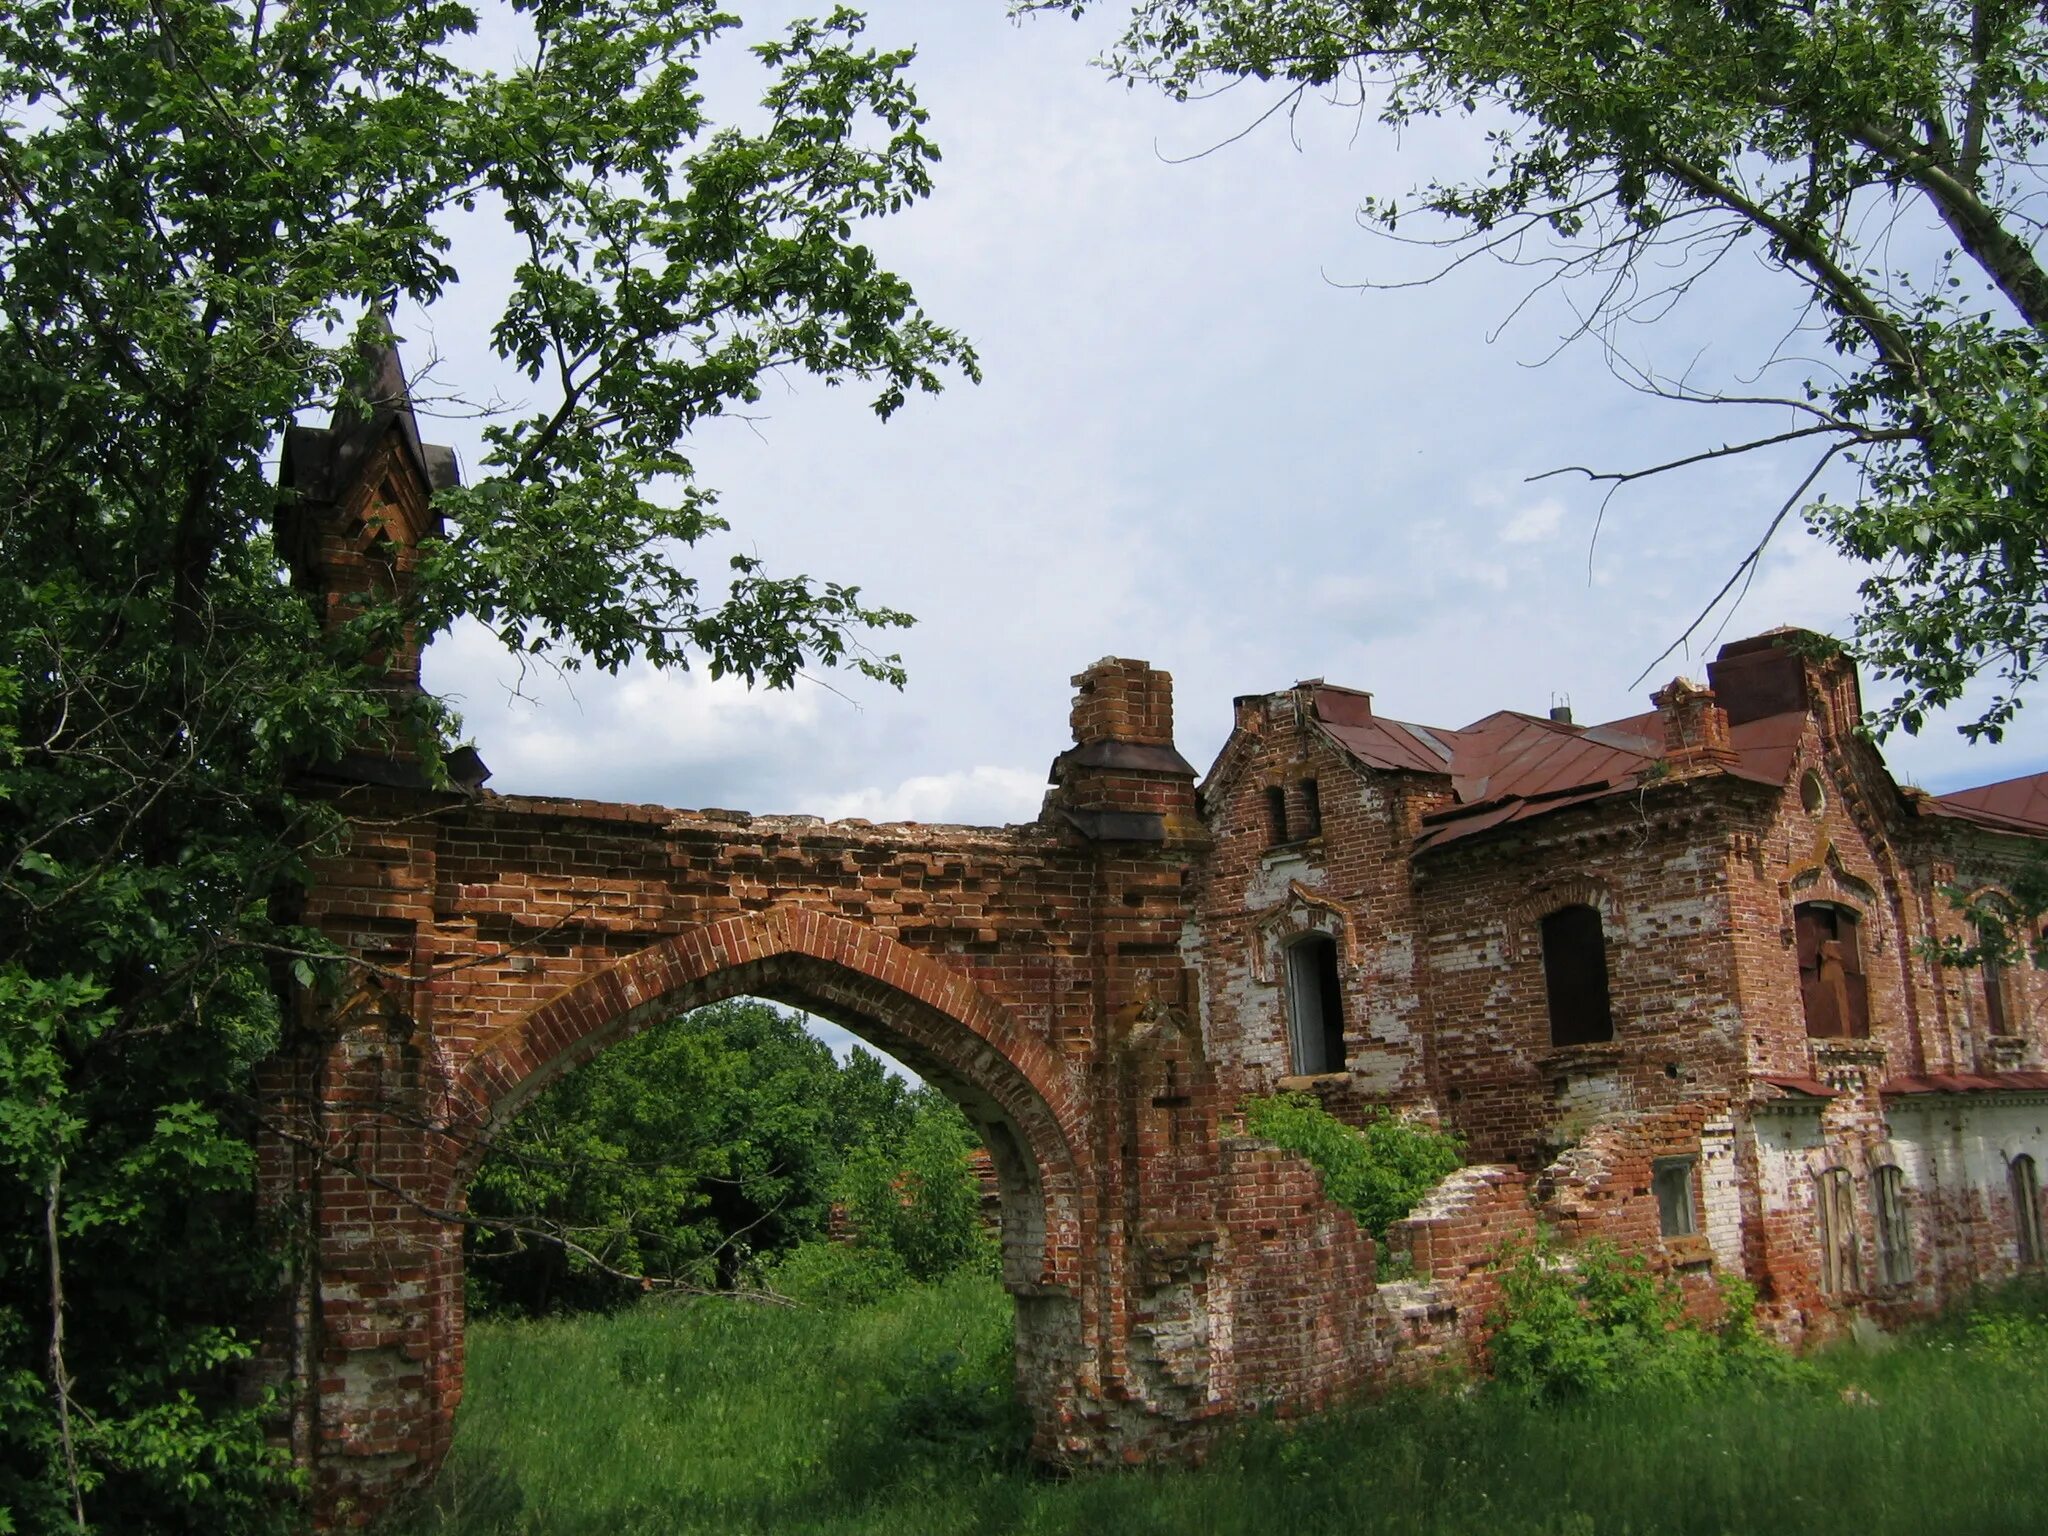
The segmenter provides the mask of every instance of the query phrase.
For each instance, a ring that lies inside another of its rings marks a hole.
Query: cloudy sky
[[[1805,467],[1762,458],[1631,487],[1600,515],[1600,490],[1577,477],[1529,478],[1567,464],[1627,468],[1783,423],[1645,399],[1619,384],[1590,345],[1551,355],[1573,322],[1571,290],[1525,298],[1531,273],[1481,263],[1424,288],[1359,287],[1421,275],[1428,257],[1360,229],[1358,200],[1479,164],[1479,126],[1465,121],[1396,140],[1367,117],[1321,108],[1232,139],[1270,102],[1250,90],[1183,107],[1123,88],[1090,66],[1115,19],[1009,21],[1001,0],[874,0],[871,38],[920,48],[914,74],[946,158],[931,202],[871,232],[936,317],[973,337],[988,376],[876,423],[859,392],[778,381],[752,423],[722,422],[698,439],[699,462],[742,546],[783,570],[849,582],[920,621],[897,638],[911,677],[903,693],[832,674],[785,694],[754,694],[693,675],[525,676],[478,631],[457,631],[429,653],[429,684],[456,698],[501,790],[882,819],[993,822],[1030,819],[1065,731],[1070,675],[1103,654],[1143,657],[1175,674],[1180,748],[1201,766],[1221,747],[1233,697],[1315,675],[1373,692],[1384,713],[1453,727],[1501,706],[1537,711],[1566,696],[1583,722],[1632,713],[1673,673],[1702,674],[1712,643],[1678,653],[1631,686],[1732,570]],[[1667,323],[1630,339],[1640,361],[1706,378],[1738,377],[1790,321],[1792,295],[1740,255]],[[1842,630],[1856,575],[1800,531],[1785,531],[1719,639],[1791,622]],[[483,333],[499,251],[471,244],[461,262],[472,281],[431,317],[401,317],[412,355],[439,353],[442,380],[473,394],[523,385],[491,375]],[[1888,749],[1901,776],[1943,790],[2048,765],[2048,703],[1997,749],[1967,747],[1946,725]],[[427,424],[476,459],[464,422]]]

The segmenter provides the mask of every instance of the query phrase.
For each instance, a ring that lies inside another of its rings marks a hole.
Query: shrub
[[[1654,1275],[1641,1255],[1620,1256],[1610,1244],[1593,1241],[1568,1256],[1534,1245],[1523,1248],[1502,1274],[1501,1307],[1487,1320],[1492,1333],[1487,1346],[1495,1380],[1505,1389],[1538,1400],[1551,1401],[1637,1389],[1667,1389],[1690,1395],[1734,1380],[1788,1376],[1802,1370],[1793,1357],[1769,1343],[1755,1327],[1755,1293],[1746,1282],[1728,1277],[1721,1282],[1726,1318],[1718,1328],[1706,1328],[1688,1315],[1677,1283]]]
[[[910,1277],[893,1251],[866,1245],[819,1239],[802,1243],[767,1270],[767,1282],[773,1289],[796,1300],[815,1305],[866,1306],[881,1300],[908,1285]]]
[[[1299,1155],[1316,1167],[1328,1196],[1350,1209],[1374,1236],[1384,1236],[1388,1226],[1409,1214],[1429,1190],[1462,1164],[1462,1143],[1457,1137],[1402,1119],[1386,1110],[1370,1112],[1362,1129],[1338,1120],[1309,1095],[1292,1093],[1244,1101],[1246,1131]]]
[[[889,1254],[911,1281],[930,1282],[964,1269],[993,1270],[996,1247],[981,1218],[981,1188],[968,1161],[978,1142],[965,1117],[936,1091],[925,1086],[912,1095],[916,1115],[899,1148],[861,1147],[849,1155],[839,1191],[858,1245]]]

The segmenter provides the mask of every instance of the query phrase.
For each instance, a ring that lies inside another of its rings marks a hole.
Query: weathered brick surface
[[[1480,1338],[1502,1241],[1527,1239],[1541,1222],[1567,1243],[1598,1235],[1677,1277],[1701,1311],[1712,1311],[1715,1275],[1740,1274],[1759,1287],[1770,1323],[1791,1340],[1829,1331],[1851,1310],[1888,1318],[1928,1308],[2019,1263],[2010,1162],[2048,1154],[2048,1080],[2037,1080],[2048,1038],[2048,978],[2028,962],[1992,979],[1931,964],[1926,945],[1962,933],[1944,887],[1998,891],[2031,850],[2032,838],[1952,819],[1918,792],[1901,790],[1854,728],[1861,702],[1847,664],[1797,661],[1781,641],[1728,646],[1708,687],[1679,681],[1654,696],[1655,713],[1609,734],[1649,741],[1653,758],[1624,781],[1557,797],[1475,835],[1432,839],[1424,818],[1489,792],[1456,780],[1449,750],[1432,772],[1431,736],[1395,737],[1406,765],[1361,759],[1318,715],[1319,684],[1238,700],[1236,729],[1201,792],[1212,845],[1200,865],[1186,951],[1202,977],[1203,1025],[1219,1079],[1232,1094],[1305,1087],[1342,1115],[1385,1104],[1458,1130],[1476,1160],[1389,1238],[1413,1276],[1381,1289],[1383,1325],[1413,1365]],[[1810,1039],[1802,996],[1793,911],[1809,901],[1848,910],[1857,920],[1871,1034],[1867,1039]],[[1614,1025],[1611,1041],[1553,1045],[1540,928],[1544,915],[1580,903],[1600,913]],[[1308,1080],[1292,1076],[1285,945],[1313,932],[1335,941],[1343,992],[1345,1070]],[[1873,1174],[1886,1165],[1902,1170],[1911,1279],[1880,1286]],[[1824,1292],[1818,1176],[1846,1169],[1856,1273]],[[1693,1233],[1665,1238],[1652,1179],[1661,1158],[1694,1161]],[[1338,700],[1342,725],[1370,719],[1368,695]],[[1277,789],[1288,835],[1273,828]]]
[[[1503,1255],[1547,1229],[1566,1243],[1602,1237],[1676,1277],[1704,1314],[1722,1274],[1747,1276],[1786,1338],[1823,1334],[1854,1309],[1889,1317],[1924,1309],[2019,1264],[2010,1164],[2047,1155],[2048,982],[2029,964],[1998,979],[2003,1015],[1987,1007],[1983,974],[1936,969],[1921,948],[1960,931],[1942,888],[2000,889],[2031,845],[1899,789],[1854,730],[1854,674],[1763,641],[1726,649],[1705,687],[1677,681],[1606,738],[1647,744],[1590,786],[1568,780],[1449,837],[1445,814],[1489,801],[1430,732],[1400,732],[1369,762],[1370,697],[1310,684],[1236,701],[1236,728],[1201,792],[1173,747],[1170,680],[1144,663],[1110,657],[1077,675],[1072,734],[1037,822],[999,829],[865,823],[444,791],[376,742],[318,784],[348,821],[347,844],[312,868],[304,915],[358,960],[340,996],[299,996],[288,1049],[264,1068],[263,1196],[297,1242],[265,1353],[323,1521],[358,1524],[445,1454],[462,1388],[461,1220],[467,1183],[494,1129],[548,1082],[633,1032],[690,1007],[740,993],[782,1000],[840,1022],[946,1089],[981,1129],[1001,1194],[1004,1282],[1017,1301],[1017,1381],[1046,1459],[1103,1462],[1194,1450],[1231,1414],[1309,1411],[1382,1372],[1414,1371],[1481,1346]],[[1461,1133],[1474,1159],[1388,1235],[1404,1278],[1376,1285],[1374,1245],[1299,1159],[1239,1135],[1241,1099],[1287,1087],[1312,1091],[1345,1117],[1383,1105]],[[398,427],[352,450],[358,476],[294,518],[294,573],[337,616],[372,585],[405,581],[427,516],[422,462]],[[1810,901],[1856,916],[1870,1038],[1808,1038],[1794,912]],[[1613,1039],[1553,1045],[1541,926],[1546,914],[1584,905],[1600,915]],[[1300,1076],[1289,1029],[1292,944],[1335,955],[1342,1069]],[[1874,1174],[1895,1166],[1904,1191],[1905,1279],[1880,1285]],[[1667,1235],[1655,1185],[1661,1160],[1690,1168],[1689,1232]],[[1822,1175],[1841,1188],[1834,1283],[1823,1266]],[[417,686],[408,644],[390,657],[390,686]],[[1540,751],[1570,754],[1583,744],[1540,723]]]

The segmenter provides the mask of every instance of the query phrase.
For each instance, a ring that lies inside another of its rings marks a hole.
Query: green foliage
[[[1804,1536],[1925,1536],[1930,1531],[2029,1532],[2048,1526],[2048,1492],[2038,1474],[2040,1427],[2048,1416],[2048,1358],[2031,1346],[2004,1360],[1962,1344],[1970,1315],[1876,1355],[1831,1349],[1790,1379],[1747,1376],[1701,1390],[1647,1390],[1552,1401],[1499,1391],[1404,1389],[1311,1419],[1256,1422],[1221,1440],[1203,1466],[1050,1479],[1016,1461],[1023,1431],[1007,1401],[1010,1301],[992,1283],[963,1277],[861,1309],[830,1311],[697,1305],[640,1307],[609,1316],[478,1326],[470,1337],[470,1376],[453,1455],[437,1487],[399,1530],[409,1536],[897,1536],[903,1532],[1256,1536],[1276,1530],[1371,1536],[1720,1536],[1795,1527]]]
[[[334,822],[290,790],[296,773],[370,741],[407,741],[433,765],[448,722],[433,702],[394,696],[364,657],[411,625],[422,640],[469,613],[523,651],[616,667],[635,655],[779,686],[815,662],[900,676],[863,638],[904,618],[832,583],[773,572],[751,556],[707,577],[686,565],[690,544],[722,525],[686,451],[694,425],[757,398],[763,374],[795,370],[868,386],[882,414],[975,360],[856,236],[866,221],[922,198],[937,153],[904,72],[909,52],[867,49],[850,10],[736,48],[738,19],[705,0],[564,0],[479,13],[447,0],[320,0],[279,7],[218,0],[31,0],[0,15],[0,1318],[0,1505],[17,1530],[251,1530],[269,1522],[264,1486],[284,1484],[232,1379],[275,1268],[250,1225],[253,1066],[275,1050],[304,993],[336,984],[320,939],[292,923],[294,878]],[[426,547],[418,588],[325,633],[272,548],[277,443],[288,424],[348,400],[365,310],[431,308],[456,281],[448,229],[472,215],[517,252],[491,343],[531,378],[530,405],[495,424],[469,484],[443,507],[450,536]],[[758,75],[760,108],[743,128],[713,122],[700,75],[718,67]],[[471,34],[488,21],[511,64],[486,71]]]
[[[851,1152],[839,1188],[858,1244],[892,1254],[912,1282],[930,1282],[962,1269],[993,1266],[994,1246],[980,1218],[981,1188],[967,1161],[979,1142],[962,1114],[928,1085],[915,1094],[916,1116],[898,1147],[866,1143]]]
[[[1546,1403],[1619,1392],[1698,1394],[1738,1380],[1790,1375],[1797,1363],[1763,1339],[1754,1322],[1755,1293],[1745,1282],[1726,1278],[1721,1286],[1726,1320],[1720,1329],[1707,1329],[1686,1314],[1683,1294],[1675,1281],[1654,1275],[1642,1255],[1619,1256],[1609,1244],[1594,1241],[1566,1255],[1535,1246],[1523,1248],[1503,1274],[1500,1309],[1489,1321],[1488,1355],[1494,1380],[1509,1392]]]
[[[1649,473],[1759,447],[1795,446],[1812,464],[1768,525],[1773,531],[1833,461],[1855,466],[1852,496],[1812,503],[1807,519],[1834,546],[1869,563],[1855,635],[1861,658],[1903,689],[1878,723],[1914,731],[1982,674],[1999,690],[1964,733],[1996,739],[2048,662],[2048,595],[2041,532],[2048,459],[2048,274],[2036,252],[2048,112],[2048,21],[2037,6],[1932,0],[1764,0],[1678,5],[1632,0],[1138,0],[1108,67],[1181,100],[1242,81],[1275,87],[1269,116],[1318,92],[1348,113],[1375,112],[1395,132],[1428,118],[1483,116],[1489,161],[1478,176],[1365,199],[1366,221],[1391,234],[1439,238],[1454,251],[1446,270],[1486,252],[1539,269],[1542,283],[1576,278],[1581,333],[1596,337],[1627,381],[1675,399],[1726,399],[1694,376],[1650,372],[1626,342],[1631,326],[1656,323],[1726,255],[1748,252],[1791,281],[1812,345],[1787,348],[1776,324],[1754,338],[1754,370],[1727,369],[1737,399],[1780,408],[1778,420],[1748,442],[1720,440]],[[1016,10],[1083,11],[1093,0],[1013,0]]]
[[[1372,1234],[1383,1238],[1389,1226],[1409,1214],[1430,1189],[1462,1164],[1462,1144],[1457,1137],[1405,1120],[1383,1109],[1369,1114],[1362,1129],[1332,1117],[1313,1096],[1292,1093],[1246,1100],[1244,1107],[1246,1131],[1301,1155],[1316,1167],[1331,1198],[1350,1209]]]
[[[858,1305],[987,1260],[992,1249],[979,1215],[980,1187],[966,1161],[978,1142],[959,1110],[930,1086],[913,1089],[857,1047],[843,1064],[802,1028],[802,1016],[749,998],[701,1008],[618,1044],[542,1092],[497,1135],[472,1186],[471,1278],[480,1313],[607,1309],[637,1298],[646,1286],[714,1289],[765,1283],[800,1300]],[[824,1237],[833,1203],[844,1205],[855,1240],[835,1243]]]

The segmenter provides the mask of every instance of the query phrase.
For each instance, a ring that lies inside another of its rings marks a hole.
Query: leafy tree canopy
[[[252,1067],[278,1044],[282,995],[318,979],[320,945],[288,922],[296,861],[331,825],[289,790],[291,775],[377,733],[412,732],[430,761],[441,725],[428,702],[395,699],[363,656],[409,621],[422,638],[470,613],[520,650],[615,667],[636,655],[780,686],[816,662],[900,675],[862,636],[903,620],[847,587],[774,573],[747,557],[711,580],[686,563],[689,546],[720,526],[709,491],[692,480],[688,435],[786,369],[865,386],[884,415],[974,357],[859,240],[862,224],[925,196],[936,154],[899,52],[865,47],[860,16],[845,10],[742,47],[736,18],[704,0],[545,0],[488,13],[443,0],[30,0],[0,13],[0,1528],[230,1531],[262,1523],[274,1478],[254,1417],[224,1391],[272,1265],[247,1233]],[[532,401],[492,423],[406,609],[367,613],[331,635],[287,585],[271,542],[277,442],[296,416],[344,402],[361,315],[442,300],[458,280],[448,222],[470,211],[518,254],[489,343],[532,381]],[[700,77],[712,62],[759,78],[758,107],[738,126],[713,121]],[[503,70],[478,67],[484,28],[520,39]]]
[[[1853,643],[1864,661],[1903,689],[1877,724],[1914,730],[1981,676],[1997,684],[1993,701],[1962,730],[1996,740],[2048,662],[2048,600],[2044,600],[2048,278],[2037,256],[2048,118],[2048,28],[2039,6],[2007,0],[1136,0],[1111,69],[1180,98],[1242,80],[1281,86],[1277,111],[1314,92],[1398,128],[1432,116],[1481,114],[1493,154],[1485,175],[1365,202],[1367,221],[1391,233],[1421,216],[1448,230],[1456,255],[1541,253],[1552,277],[1576,277],[1587,330],[1612,344],[1616,326],[1658,318],[1725,254],[1747,249],[1805,290],[1808,321],[1833,358],[1796,359],[1778,336],[1757,338],[1756,370],[1805,372],[1801,386],[1774,400],[1790,414],[1782,431],[1609,477],[1617,482],[1762,445],[1805,444],[1812,467],[1769,526],[1798,508],[1836,548],[1871,563]],[[1840,460],[1856,467],[1854,495],[1807,498],[1825,467]],[[1730,399],[1643,371],[1634,382],[1677,398]],[[1091,0],[1019,0],[1018,9],[1084,11]]]
[[[642,1282],[705,1289],[748,1283],[761,1259],[822,1235],[850,1158],[859,1153],[898,1167],[926,1099],[971,1138],[957,1110],[927,1090],[914,1090],[857,1047],[843,1065],[802,1027],[802,1016],[748,998],[699,1009],[619,1044],[541,1093],[493,1141],[471,1189],[471,1210],[483,1223],[470,1247],[470,1268],[489,1303],[530,1312],[611,1305],[639,1294]]]

